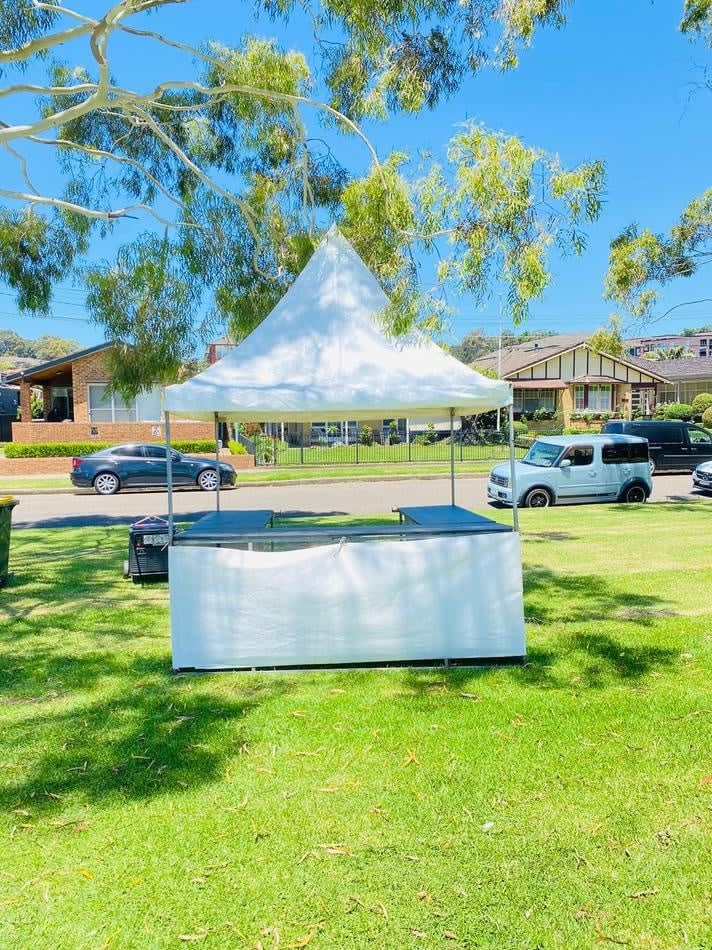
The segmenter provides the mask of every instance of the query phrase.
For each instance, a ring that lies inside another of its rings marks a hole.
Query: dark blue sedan
[[[165,446],[149,444],[128,444],[103,449],[87,456],[73,458],[70,479],[75,487],[93,487],[96,492],[103,495],[111,495],[124,488],[167,487],[167,459]],[[172,449],[173,484],[177,487],[195,486],[205,491],[215,491],[217,487],[217,475],[215,461],[208,458],[190,457]],[[235,468],[224,462],[220,462],[220,485],[234,485],[236,478]]]

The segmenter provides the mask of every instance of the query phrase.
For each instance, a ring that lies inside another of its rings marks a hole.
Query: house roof
[[[586,344],[589,338],[588,334],[558,334],[502,348],[501,361],[501,375],[505,379],[525,369],[575,349]],[[602,355],[628,366],[643,370],[654,379],[663,382],[669,381],[660,363],[637,359],[629,356],[615,356],[603,353]],[[474,361],[473,367],[498,369],[499,364],[499,353],[494,351]],[[580,379],[577,381],[610,381],[592,377],[587,380]]]
[[[574,348],[584,343],[589,337],[585,334],[559,334],[504,347],[501,354],[501,376],[506,377],[523,369]],[[474,363],[475,367],[488,367],[496,370],[499,365],[499,354],[496,350],[478,358]]]
[[[661,375],[668,381],[672,382],[683,379],[712,379],[712,358],[706,357],[695,357],[666,360],[657,360],[653,361],[635,357],[627,357],[628,361],[640,368],[649,371],[652,363],[655,372]]]
[[[111,348],[115,345],[112,341],[78,351],[69,354],[34,366],[17,373],[9,374],[6,378],[6,382],[11,383],[23,381],[41,381],[50,377],[69,370],[74,362],[93,354]]]

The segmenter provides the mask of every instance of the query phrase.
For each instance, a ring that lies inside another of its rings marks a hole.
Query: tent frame
[[[174,523],[173,484],[170,413],[167,409],[164,413],[167,468],[167,500],[169,545],[173,545],[175,533]],[[517,500],[516,465],[514,434],[513,402],[509,402],[508,411],[508,438],[511,488],[512,494],[513,529],[519,533],[519,517]],[[220,490],[221,477],[220,466],[220,445],[219,432],[220,420],[218,412],[214,416],[216,452],[215,458],[216,480],[216,511],[221,512]],[[454,408],[450,408],[450,489],[451,505],[455,507],[455,481]]]

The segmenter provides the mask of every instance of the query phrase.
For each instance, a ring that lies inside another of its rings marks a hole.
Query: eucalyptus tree
[[[289,25],[296,16],[311,22],[313,38],[303,49],[285,49],[253,32],[231,47],[225,40],[225,20],[205,18],[204,29],[214,39],[197,48],[173,38],[167,31],[184,0],[95,0],[92,16],[75,0],[0,0],[0,143],[13,172],[0,178],[0,279],[11,288],[22,311],[49,313],[56,283],[75,278],[86,287],[88,308],[109,337],[126,343],[113,367],[115,385],[129,392],[155,379],[173,376],[215,322],[227,326],[238,339],[254,329],[299,273],[324,230],[335,220],[388,290],[393,304],[382,317],[395,333],[416,324],[434,327],[443,316],[443,290],[483,297],[497,280],[505,282],[507,311],[518,324],[547,286],[554,250],[582,252],[586,224],[599,216],[605,171],[598,160],[564,169],[556,157],[503,132],[471,122],[461,126],[442,152],[442,162],[395,153],[380,157],[363,128],[367,124],[433,108],[485,66],[511,70],[540,27],[562,27],[568,0],[392,0],[257,0],[253,8],[225,0],[223,13],[246,18],[253,11]],[[142,67],[160,47],[182,64],[155,82],[141,81]],[[112,259],[97,263],[89,253],[108,234],[126,239]],[[437,254],[437,282],[424,293],[418,264]],[[361,149],[363,174],[352,174],[354,149]]]

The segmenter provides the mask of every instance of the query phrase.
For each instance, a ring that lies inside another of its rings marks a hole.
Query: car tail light
[[[74,470],[80,467],[81,463],[81,458],[75,457],[72,460],[72,470]]]

